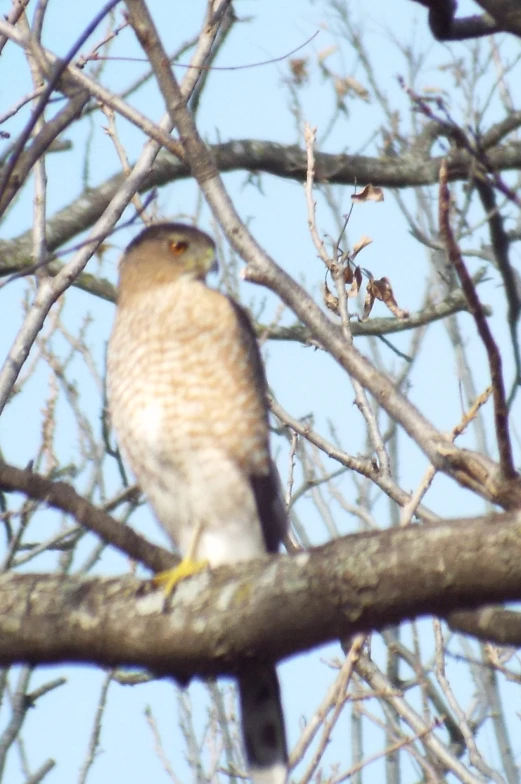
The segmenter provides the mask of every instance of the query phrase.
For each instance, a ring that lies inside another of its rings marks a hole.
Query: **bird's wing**
[[[267,552],[276,553],[287,532],[288,524],[288,519],[282,493],[280,478],[274,462],[270,458],[270,469],[267,475],[251,474],[249,478],[253,491],[265,541]],[[266,376],[255,333],[248,314],[246,310],[231,298],[229,299],[240,327],[240,333],[250,366],[251,375],[262,397],[266,413],[266,426],[268,429],[268,421],[267,394],[268,390]]]

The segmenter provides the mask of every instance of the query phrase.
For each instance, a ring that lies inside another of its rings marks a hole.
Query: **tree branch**
[[[417,526],[348,536],[298,556],[274,556],[237,566],[207,571],[180,584],[165,610],[163,594],[130,577],[115,579],[83,579],[64,575],[14,574],[0,576],[0,663],[91,662],[106,666],[137,665],[184,680],[192,676],[235,672],[238,664],[251,657],[276,660],[348,635],[378,629],[427,614],[447,616],[456,611],[475,608],[486,603],[521,600],[521,513],[457,520],[421,526],[421,536]]]
[[[422,155],[404,155],[396,158],[376,157],[316,152],[316,182],[349,185],[370,183],[383,187],[403,188],[437,183],[441,158]],[[298,146],[286,146],[269,141],[246,139],[208,146],[221,173],[240,171],[270,174],[303,183],[306,177],[306,152]],[[46,232],[49,251],[55,250],[94,224],[125,180],[124,173],[118,173],[96,187],[90,188],[65,207],[54,214],[47,223]],[[138,189],[142,193],[191,176],[189,166],[163,150]],[[0,275],[3,269],[21,268],[32,263],[30,239],[28,233],[14,240],[0,242]],[[488,160],[495,171],[521,168],[521,145],[514,142],[487,150]],[[467,180],[473,161],[465,150],[454,150],[447,159],[449,181]]]
[[[514,479],[518,477],[514,462],[509,430],[508,411],[502,369],[502,360],[501,355],[485,317],[482,306],[471,278],[467,270],[450,224],[450,194],[447,181],[447,171],[446,166],[443,161],[440,170],[439,207],[439,220],[440,234],[446,246],[447,255],[457,274],[475,322],[477,331],[485,347],[488,359],[493,392],[496,436],[500,458],[500,466],[503,476],[508,480]]]
[[[123,525],[101,509],[93,505],[85,498],[81,496],[68,483],[52,481],[41,475],[0,462],[0,490],[23,493],[28,497],[42,502],[72,515],[76,521],[95,533],[104,541],[115,547],[134,560],[143,564],[156,572],[169,569],[180,560],[170,552],[150,543],[131,528]]]
[[[304,289],[295,282],[258,244],[241,219],[225,189],[210,148],[204,144],[168,63],[168,58],[146,4],[141,0],[125,0],[129,13],[129,21],[153,69],[172,122],[176,125],[187,162],[212,211],[235,249],[248,263],[243,277],[274,291],[312,332],[323,346],[347,372],[369,392],[394,420],[398,422],[418,445],[437,469],[449,474],[459,483],[507,509],[519,508],[521,504],[521,479],[517,476],[503,476],[499,466],[484,455],[455,447],[444,434],[440,433],[410,401],[396,389],[388,376],[377,369],[352,345],[346,342],[343,330],[328,319]]]

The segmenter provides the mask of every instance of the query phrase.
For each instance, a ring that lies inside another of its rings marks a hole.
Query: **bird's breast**
[[[153,453],[154,459],[174,465],[190,453],[217,446],[251,473],[265,473],[268,465],[268,435],[263,393],[256,385],[248,355],[240,338],[232,307],[226,298],[203,287],[191,287],[189,292],[178,292],[174,302],[166,296],[153,304],[145,299],[119,312],[109,347],[108,360],[108,389],[114,426],[125,450],[135,464],[137,451]]]

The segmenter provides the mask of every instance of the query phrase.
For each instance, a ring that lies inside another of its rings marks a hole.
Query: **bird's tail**
[[[274,665],[264,664],[251,664],[240,674],[238,682],[240,698],[243,736],[248,768],[253,784],[285,784],[287,777],[287,753],[286,740],[278,677]]]

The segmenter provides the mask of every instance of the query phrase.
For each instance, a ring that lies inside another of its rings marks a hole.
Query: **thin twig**
[[[446,161],[443,159],[440,169],[439,204],[439,223],[441,236],[444,241],[449,258],[457,273],[468,303],[470,311],[474,318],[476,327],[487,353],[493,389],[493,393],[496,437],[499,451],[501,471],[505,480],[517,478],[517,474],[514,463],[509,431],[508,419],[509,415],[502,372],[502,358],[487,322],[484,311],[471,278],[467,270],[450,224],[450,192],[448,186],[448,171]]]
[[[112,681],[112,672],[109,672],[104,679],[99,698],[86,757],[79,773],[78,784],[85,784],[90,770],[94,763],[97,754],[100,741],[102,721],[106,709],[108,693],[109,688]]]
[[[431,464],[427,469],[416,490],[411,496],[409,501],[402,508],[400,519],[400,526],[409,525],[417,509],[418,505],[431,485],[437,472],[435,467]],[[464,413],[461,421],[452,429],[452,440],[463,433],[469,423],[475,419],[479,410],[486,402],[492,393],[492,387],[490,386],[475,400],[469,411]]]

